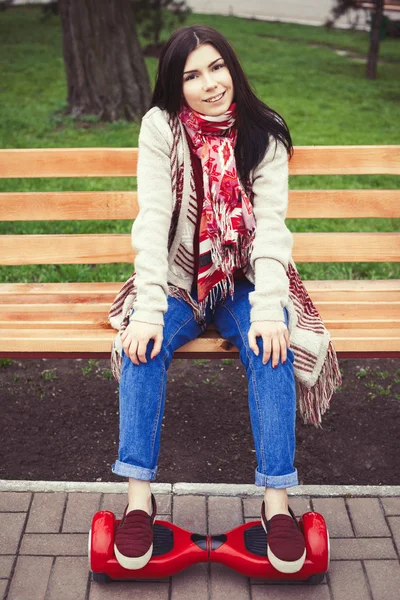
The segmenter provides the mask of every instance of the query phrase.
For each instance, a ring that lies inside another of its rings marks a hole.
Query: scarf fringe
[[[255,230],[246,234],[238,234],[238,243],[228,245],[221,240],[219,236],[210,236],[211,263],[215,266],[215,270],[221,271],[225,277],[230,277],[234,273],[235,269],[244,269],[249,263],[251,250],[255,234]]]
[[[297,395],[300,412],[303,419],[303,424],[312,424],[317,428],[322,428],[321,424],[321,417],[329,409],[331,397],[336,390],[342,383],[342,379],[336,354],[331,340],[328,346],[327,354],[322,368],[317,381],[310,389],[297,379],[296,381],[297,387]]]
[[[111,365],[111,371],[113,376],[117,383],[119,383],[121,374],[122,366],[122,356],[117,350],[115,340],[112,344],[110,361]]]
[[[206,311],[208,304],[213,311],[217,305],[218,301],[223,301],[227,298],[228,291],[233,295],[233,277],[231,282],[226,279],[220,281],[210,290],[207,296],[203,301],[199,302],[194,299],[188,291],[173,285],[169,285],[169,295],[178,299],[182,299],[192,308],[196,322],[205,330],[206,328]]]

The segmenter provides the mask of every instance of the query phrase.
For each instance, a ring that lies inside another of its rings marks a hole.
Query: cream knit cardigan
[[[168,254],[168,236],[174,203],[171,181],[171,150],[173,143],[173,133],[167,119],[167,112],[153,106],[143,118],[139,138],[139,154],[137,174],[137,185],[140,210],[132,228],[132,243],[137,252],[135,263],[137,295],[131,320],[163,325],[163,316],[167,309],[168,282],[189,291],[193,283],[193,249],[195,218],[197,207],[195,191],[190,189],[191,173],[190,149],[181,123],[181,133],[177,159],[184,164],[182,204],[173,243]],[[289,282],[286,273],[291,256],[294,238],[285,224],[288,201],[288,161],[286,148],[281,142],[275,143],[272,137],[269,148],[261,162],[251,174],[256,232],[252,254],[246,276],[255,286],[255,290],[248,295],[251,307],[250,321],[284,321],[283,308],[289,304]]]

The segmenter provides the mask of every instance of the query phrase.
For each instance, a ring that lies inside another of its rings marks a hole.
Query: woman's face
[[[183,76],[183,94],[187,104],[194,111],[210,116],[218,116],[226,112],[233,100],[234,96],[234,91],[233,82],[229,71],[225,63],[218,50],[210,44],[203,44],[190,53],[185,64]],[[215,97],[217,97],[217,101],[211,102]],[[222,98],[218,99],[221,94]]]

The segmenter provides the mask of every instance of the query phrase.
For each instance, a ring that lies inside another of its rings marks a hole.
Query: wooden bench
[[[32,283],[5,283],[0,285],[0,356],[13,358],[28,357],[109,357],[112,340],[116,332],[110,326],[107,319],[108,310],[123,282],[63,283]],[[305,285],[331,335],[339,357],[400,357],[400,279],[384,280],[306,280]],[[129,234],[106,234],[18,235],[0,235],[0,265],[134,263],[134,257]],[[114,220],[121,219],[133,220],[137,214],[137,192],[89,192],[16,192],[0,194],[0,213],[2,221]],[[0,151],[0,178],[136,176],[137,149],[88,149],[21,149]],[[337,262],[400,262],[400,234],[396,232],[308,232],[294,234],[293,257],[296,263]],[[288,218],[344,219],[369,217],[394,219],[400,216],[400,191],[395,189],[387,190],[348,189],[344,190],[290,190]],[[313,147],[296,147],[294,158],[289,163],[291,175],[376,174],[400,174],[400,146],[317,146]],[[177,357],[236,357],[238,352],[211,329],[176,353]]]
[[[384,5],[384,12],[400,12],[400,0],[385,0]],[[355,2],[355,9],[368,9],[372,14],[376,9],[376,3],[371,1],[365,1],[361,0]]]

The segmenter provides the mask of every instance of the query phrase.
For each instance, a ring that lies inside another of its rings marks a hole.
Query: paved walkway
[[[110,493],[113,484],[88,484],[86,492],[74,491],[74,484],[65,484],[64,491],[33,491],[37,489],[62,489],[64,486],[32,487],[26,481],[28,491],[0,491],[0,599],[16,600],[123,600],[134,597],[144,600],[185,600],[192,595],[198,600],[259,600],[263,599],[330,600],[398,600],[400,585],[400,488],[378,488],[358,487],[359,497],[353,497],[349,494],[338,495],[344,488],[311,486],[295,487],[296,493],[289,496],[291,505],[297,517],[310,510],[320,512],[326,520],[331,540],[331,559],[330,568],[324,582],[316,586],[286,585],[272,585],[245,577],[220,564],[197,564],[168,579],[156,582],[133,582],[100,584],[90,581],[87,553],[88,532],[93,514],[100,509],[111,509],[119,519],[126,503],[125,486],[118,486],[125,493]],[[169,520],[192,532],[214,534],[223,533],[247,521],[259,520],[262,492],[254,486],[198,486],[197,490],[187,484],[153,484],[152,490],[156,497],[159,519]],[[246,487],[252,490],[252,496],[234,493]],[[24,481],[19,483],[17,489],[24,489]],[[366,496],[370,488],[374,493]],[[10,489],[3,485],[0,489]]]
[[[247,18],[253,18],[286,22],[292,22],[317,26],[323,25],[327,19],[333,17],[330,13],[332,8],[335,4],[335,0],[303,0],[300,2],[297,0],[281,0],[279,3],[274,0],[241,0],[186,0],[188,5],[192,8],[195,13],[230,15]],[[349,16],[344,16],[337,20],[335,27],[344,28],[349,28]],[[390,18],[395,20],[400,19],[400,12],[385,12]],[[365,25],[364,19],[360,19],[360,28],[365,29],[370,27]],[[354,17],[356,12],[352,11]]]
[[[286,22],[292,22],[317,26],[323,25],[327,19],[331,17],[330,11],[335,4],[335,0],[301,0],[282,0],[278,2],[274,0],[232,0],[185,0],[195,13],[230,15],[246,18],[253,18]],[[46,4],[51,0],[13,0],[13,5],[36,4]],[[349,16],[344,16],[336,21],[335,27],[348,28],[349,24]],[[384,12],[393,20],[400,20],[400,13],[395,11]],[[370,28],[364,24],[364,19],[360,19],[360,29]]]

